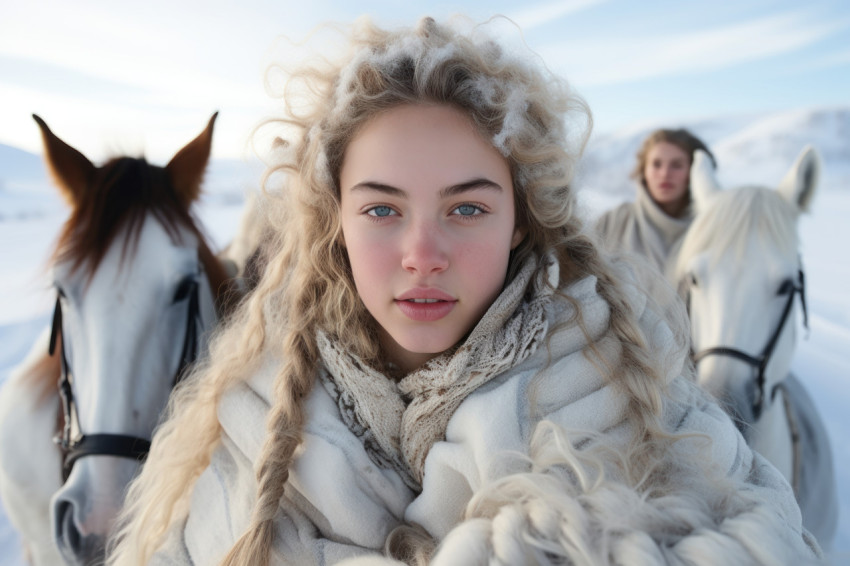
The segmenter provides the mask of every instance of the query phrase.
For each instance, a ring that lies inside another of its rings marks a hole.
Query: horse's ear
[[[82,195],[89,185],[96,168],[83,154],[53,134],[43,119],[34,113],[32,116],[38,125],[41,131],[45,152],[45,160],[49,170],[61,194],[72,207],[76,206]]]
[[[690,186],[691,196],[695,209],[699,210],[706,201],[714,194],[720,191],[721,188],[716,178],[713,161],[709,155],[702,150],[698,149],[694,153],[693,161],[690,171]]]
[[[786,200],[803,212],[808,212],[811,203],[820,178],[821,160],[818,152],[813,146],[807,145],[797,158],[794,164],[785,176],[777,189]]]
[[[199,197],[201,185],[211,150],[214,123],[219,112],[215,112],[210,119],[205,129],[197,137],[176,153],[166,167],[166,171],[178,197],[186,208]]]

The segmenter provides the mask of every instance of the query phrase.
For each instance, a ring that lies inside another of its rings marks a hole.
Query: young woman
[[[564,116],[589,118],[583,102],[526,56],[503,50],[478,27],[466,33],[424,18],[416,28],[385,32],[363,22],[352,31],[351,51],[341,64],[303,70],[287,86],[300,103],[285,108],[290,147],[277,170],[287,173],[285,190],[269,193],[281,206],[272,216],[276,235],[261,282],[226,330],[217,336],[208,364],[175,393],[169,418],[158,431],[144,471],[133,485],[111,564],[433,564],[638,562],[739,563],[815,558],[820,550],[803,529],[793,493],[778,473],[747,447],[727,416],[683,377],[688,371],[682,313],[669,322],[656,315],[625,269],[611,264],[597,251],[575,214],[569,181],[585,133],[566,130]]]
[[[638,182],[636,201],[623,204],[605,213],[597,222],[596,228],[606,248],[619,252],[624,251],[645,258],[663,274],[668,260],[691,221],[689,175],[694,153],[697,149],[702,149],[714,160],[713,156],[704,143],[685,129],[660,129],[653,132],[643,143],[637,155],[637,162],[631,177]]]

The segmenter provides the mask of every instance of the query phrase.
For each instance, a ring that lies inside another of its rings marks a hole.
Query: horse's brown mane
[[[95,170],[87,189],[77,194],[76,206],[62,229],[52,257],[53,262],[69,262],[73,270],[84,269],[89,278],[93,276],[108,250],[125,228],[121,261],[126,261],[135,252],[146,215],[150,213],[158,220],[175,243],[180,243],[180,227],[185,227],[197,236],[200,243],[199,257],[205,269],[220,312],[226,312],[233,299],[233,290],[224,268],[211,251],[204,236],[187,207],[181,201],[172,185],[165,168],[151,165],[143,158],[116,157]]]

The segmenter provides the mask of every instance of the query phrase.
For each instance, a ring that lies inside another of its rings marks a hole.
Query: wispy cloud
[[[82,84],[95,78],[98,83],[109,83],[151,93],[184,93],[189,96],[202,97],[214,92],[219,100],[244,99],[250,95],[251,88],[236,83],[224,73],[202,68],[198,49],[209,42],[193,41],[188,35],[160,28],[158,37],[152,34],[152,28],[130,20],[122,20],[111,14],[90,14],[84,23],[70,10],[67,18],[53,17],[40,25],[3,29],[0,33],[0,55],[8,61],[17,61],[19,70],[27,59],[32,62],[31,73],[37,73],[46,66],[54,67],[70,80],[75,76]]]
[[[40,0],[36,2],[7,2],[0,11],[0,125],[0,138],[23,147],[38,146],[40,140],[29,116],[32,111],[49,114],[52,122],[96,150],[102,138],[117,128],[147,132],[148,147],[169,149],[182,142],[209,110],[221,109],[216,145],[231,143],[233,155],[242,150],[234,141],[272,111],[262,88],[262,72],[271,60],[286,62],[303,51],[281,52],[275,40],[282,35],[298,40],[308,36],[308,31],[324,20],[351,21],[361,12],[370,12],[387,26],[410,21],[423,12],[462,11],[485,21],[492,14],[493,2],[459,0],[449,5],[417,0],[401,3],[374,2],[352,3],[345,0],[311,0],[293,11],[291,3],[278,0],[245,0],[237,7],[215,2],[199,13],[194,2],[146,0],[144,8],[111,0]],[[817,44],[821,38],[848,32],[847,11],[813,6],[776,16],[776,8],[766,6],[762,0],[738,0],[747,13],[772,14],[758,19],[707,28],[702,19],[709,12],[715,22],[725,12],[703,3],[685,2],[669,18],[670,3],[645,2],[637,9],[624,10],[626,3],[607,0],[534,0],[507,14],[518,26],[508,25],[498,39],[523,54],[527,43],[540,54],[545,62],[580,87],[696,73],[793,52]],[[822,54],[811,48],[806,57],[824,67],[846,64],[848,53]],[[164,144],[158,136],[179,128],[174,144]],[[626,11],[642,15],[643,24],[637,26],[623,16]],[[744,102],[753,96],[742,84],[738,99]],[[689,19],[696,24],[671,26],[668,21]],[[834,14],[831,20],[815,17],[825,11]],[[614,106],[625,106],[615,95]],[[787,73],[794,74],[796,69],[787,65]]]
[[[561,62],[556,68],[575,84],[584,86],[620,83],[670,75],[690,74],[720,69],[751,61],[791,52],[813,44],[850,26],[850,21],[844,19],[837,21],[810,21],[801,13],[789,13],[710,29],[694,31],[624,37],[610,37],[588,40],[568,40],[537,48],[545,60]]]
[[[133,14],[105,5],[83,10],[73,4],[55,1],[42,3],[16,3],[0,20],[0,90],[4,94],[0,114],[5,142],[29,149],[40,149],[40,140],[29,116],[32,111],[42,114],[64,132],[74,133],[76,143],[93,159],[111,153],[101,140],[129,138],[130,148],[147,147],[152,157],[158,151],[173,152],[175,144],[185,142],[186,131],[193,131],[207,112],[222,110],[222,117],[217,124],[216,147],[232,156],[241,154],[244,134],[265,113],[268,102],[261,83],[263,38],[274,36],[265,29],[265,19],[255,26],[243,25],[243,19],[253,22],[250,12],[240,11],[219,16],[208,15],[198,26],[186,26],[198,16],[178,3],[167,19],[146,9]],[[146,143],[139,142],[137,132],[144,132]],[[38,17],[39,9],[48,12],[45,18]],[[170,135],[176,141],[165,143]]]
[[[808,68],[827,68],[850,65],[850,49],[847,50],[835,52],[822,57],[810,64]]]
[[[555,21],[564,16],[607,2],[609,0],[560,0],[541,4],[532,5],[512,13],[508,13],[507,16],[519,25],[520,28],[526,31],[539,26]]]

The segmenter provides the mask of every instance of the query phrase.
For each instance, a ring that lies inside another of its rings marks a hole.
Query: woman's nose
[[[402,267],[409,272],[425,275],[445,270],[449,266],[448,240],[446,236],[435,222],[419,222],[411,225],[409,231],[403,237],[403,243],[404,249],[402,257]]]

